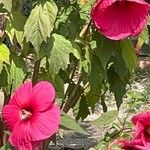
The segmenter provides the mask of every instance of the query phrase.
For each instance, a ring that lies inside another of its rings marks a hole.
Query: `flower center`
[[[149,135],[150,135],[150,126],[149,126],[145,128],[146,133]]]
[[[129,4],[130,3],[124,0],[120,0],[122,1],[118,1],[114,2],[118,5],[116,6],[120,8],[124,8],[128,7]]]
[[[21,119],[24,120],[25,120],[31,117],[32,115],[32,113],[31,112],[24,109],[22,110],[21,111]]]

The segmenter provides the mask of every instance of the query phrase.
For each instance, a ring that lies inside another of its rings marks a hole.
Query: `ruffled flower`
[[[34,87],[31,82],[27,82],[22,85],[17,89],[7,105],[4,107],[2,113],[3,119],[8,128],[11,132],[11,134],[9,138],[10,143],[17,149],[20,150],[34,150],[35,145],[39,145],[37,143],[41,144],[40,143],[45,139],[46,139],[50,137],[55,133],[56,133],[59,127],[60,119],[60,110],[58,106],[54,104],[55,95],[55,91],[53,86],[48,82],[44,81],[37,83]]]
[[[149,111],[145,111],[147,112],[144,112],[137,114],[134,116],[133,115],[132,121],[133,123],[136,127],[135,134],[134,138],[137,139],[141,139],[143,143],[146,148],[146,150],[150,150],[150,113]]]
[[[143,144],[142,140],[140,139],[131,140],[131,141],[126,140],[122,139],[117,139],[119,140],[116,140],[110,144],[109,145],[107,150],[114,150],[113,147],[115,145],[119,145],[122,150],[149,150],[147,149],[146,149],[144,145]]]
[[[100,33],[101,33],[108,38],[114,40],[118,40],[123,39],[130,36],[137,36],[143,29],[147,22],[148,18],[148,10],[150,10],[150,5],[146,2],[143,0],[98,0],[96,4],[93,7],[91,13],[91,17],[93,22],[98,29]]]

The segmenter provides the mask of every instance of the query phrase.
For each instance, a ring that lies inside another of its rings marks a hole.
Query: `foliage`
[[[46,80],[52,82],[56,90],[57,100],[63,113],[61,117],[62,121],[61,127],[69,129],[77,132],[86,134],[84,130],[77,124],[78,120],[84,120],[91,111],[94,112],[96,103],[100,101],[101,102],[105,112],[107,110],[107,106],[105,102],[105,95],[108,90],[114,93],[116,105],[118,111],[123,101],[123,98],[126,92],[126,86],[129,82],[131,76],[136,66],[136,55],[133,42],[129,38],[124,40],[116,41],[109,40],[98,32],[92,25],[89,12],[91,11],[91,6],[94,4],[95,0],[86,1],[78,0],[26,0],[20,0],[10,1],[0,0],[0,12],[5,15],[6,21],[2,22],[2,24],[6,24],[2,30],[0,27],[0,31],[5,31],[5,34],[1,37],[0,44],[0,76],[2,80],[0,83],[0,87],[4,94],[4,104],[7,104],[11,95],[18,86],[26,80],[32,80],[34,84],[41,80]],[[149,35],[146,27],[143,33],[139,36],[138,43],[142,46],[144,45]],[[112,112],[110,112],[109,120],[105,121],[105,113],[100,120],[100,125],[111,123],[117,115],[117,111],[111,116]],[[73,109],[76,121],[64,114]],[[0,137],[0,143],[3,141]],[[0,13],[0,19],[2,16]]]

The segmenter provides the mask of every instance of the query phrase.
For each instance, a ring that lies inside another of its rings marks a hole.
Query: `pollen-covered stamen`
[[[22,110],[21,111],[21,119],[24,120],[29,118],[33,115],[32,114],[31,112],[24,109]]]

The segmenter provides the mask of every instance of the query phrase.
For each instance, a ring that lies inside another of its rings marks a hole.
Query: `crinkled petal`
[[[4,122],[9,129],[12,130],[13,130],[14,127],[16,123],[18,123],[20,120],[20,109],[15,105],[7,105],[3,108],[2,113],[2,115]]]
[[[133,124],[136,125],[137,121],[138,123],[139,118],[139,114],[137,114],[133,116],[132,119],[131,119]]]
[[[145,147],[145,150],[150,150],[150,140],[148,139],[146,139],[145,135],[144,137],[144,133],[141,137],[143,143]]]
[[[128,0],[129,2],[133,2],[138,3],[142,5],[148,10],[150,10],[150,6],[146,1],[142,0]]]
[[[33,141],[32,144],[32,149],[35,150],[43,150],[43,143],[45,142],[41,141]]]
[[[150,150],[150,149],[148,149],[144,146],[136,145],[134,146],[135,150]]]
[[[29,81],[26,82],[19,87],[15,92],[11,99],[9,104],[13,104],[18,106],[20,108],[25,108],[29,106],[30,104],[30,100],[32,92],[32,83]]]
[[[12,133],[9,138],[10,143],[17,149],[20,150],[32,150],[32,144],[31,140],[30,131],[31,130],[30,125],[28,121],[25,121],[21,122],[15,125],[14,129]]]
[[[103,34],[110,39],[117,40],[119,40],[125,38],[129,36],[135,36],[139,34],[142,30],[147,22],[148,18],[148,13],[147,9],[150,8],[150,6],[149,4],[145,2],[145,3],[141,0],[141,4],[140,2],[137,3],[136,1],[138,0],[130,1],[119,1],[113,0],[115,1],[105,0],[101,0],[103,1],[99,1],[93,8],[91,14],[92,19],[95,25],[102,34]]]
[[[135,125],[140,122],[142,125],[143,123],[143,127],[144,126],[148,125],[146,126],[150,125],[150,121],[149,123],[150,117],[150,112],[148,111],[140,113],[139,113],[133,116],[132,119],[133,124]]]
[[[138,122],[136,125],[135,133],[134,138],[139,138],[143,135],[144,131],[144,126],[140,123]]]
[[[119,139],[112,142],[112,143],[108,145],[108,150],[112,150],[112,146],[115,145],[120,145],[121,146],[123,150],[146,150],[143,144],[141,139],[137,139],[130,141],[128,141],[124,139]]]
[[[60,122],[60,108],[59,110],[58,106],[54,105],[52,106],[51,107],[51,108],[42,113],[43,112],[39,113],[38,113],[34,115],[31,121],[31,126],[30,130],[31,129],[30,133],[32,137],[33,142],[34,141],[37,141],[49,138],[50,137],[58,130]]]
[[[40,82],[33,87],[32,100],[30,101],[30,105],[31,104],[33,109],[36,111],[42,111],[47,109],[53,102],[55,98],[55,91],[54,87],[50,83],[46,81],[41,81],[43,82]]]

